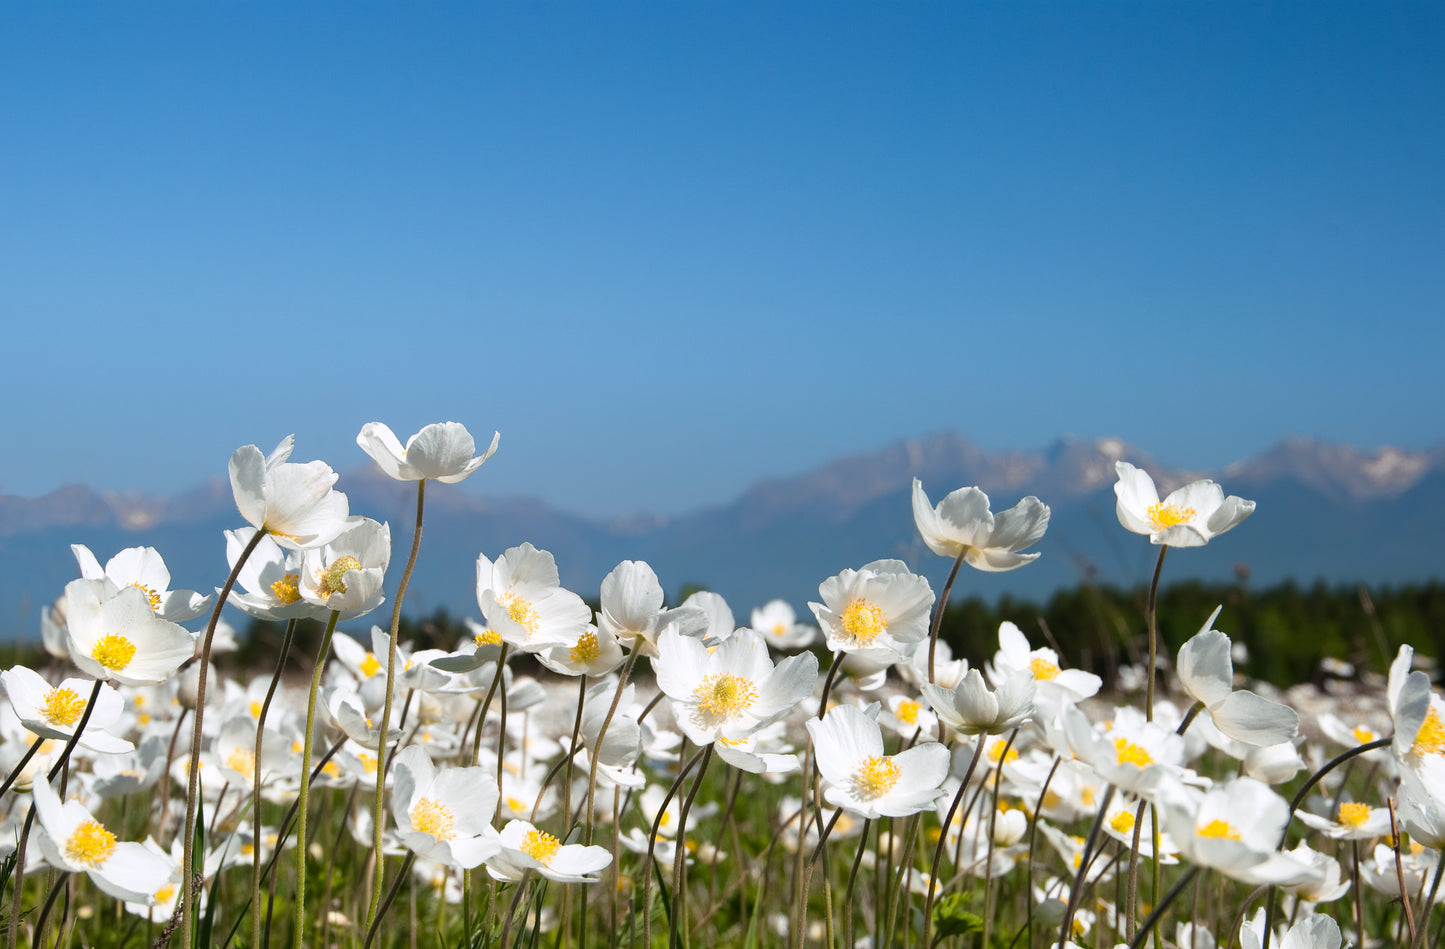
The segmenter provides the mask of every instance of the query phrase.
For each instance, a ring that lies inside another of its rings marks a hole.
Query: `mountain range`
[[[1397,584],[1441,577],[1445,563],[1435,545],[1445,533],[1445,443],[1419,452],[1383,447],[1370,452],[1313,440],[1291,439],[1216,473],[1168,469],[1118,439],[1061,439],[1039,452],[985,452],[957,433],[942,433],[835,460],[797,476],[762,480],[729,502],[680,515],[594,518],[562,511],[531,497],[488,497],[470,483],[428,490],[422,550],[407,599],[409,614],[444,607],[454,615],[477,615],[473,570],[478,552],[492,557],[525,540],[554,553],[567,586],[594,600],[602,577],[622,559],[641,559],[653,565],[670,594],[691,583],[722,592],[744,625],[750,609],[776,596],[789,600],[804,614],[822,579],[879,558],[901,558],[940,589],[950,563],[928,552],[914,529],[909,498],[912,478],[919,477],[933,502],[964,484],[981,486],[997,511],[1032,493],[1051,505],[1052,519],[1035,563],[1004,575],[964,572],[955,595],[1042,597],[1083,580],[1121,585],[1146,582],[1156,553],[1146,540],[1119,527],[1114,511],[1115,461],[1128,460],[1151,472],[1163,493],[1187,481],[1212,476],[1230,493],[1254,499],[1258,510],[1244,525],[1204,547],[1181,551],[1168,562],[1167,579],[1249,577],[1249,583],[1270,584],[1283,580]],[[37,637],[40,611],[78,574],[69,544],[85,543],[103,562],[124,546],[153,545],[165,556],[176,588],[212,589],[227,573],[221,530],[241,526],[226,479],[219,477],[171,498],[111,493],[71,484],[38,498],[0,497],[0,635]],[[352,512],[391,522],[394,544],[392,585],[410,545],[415,488],[387,479],[373,467],[343,472],[338,487],[349,495]]]

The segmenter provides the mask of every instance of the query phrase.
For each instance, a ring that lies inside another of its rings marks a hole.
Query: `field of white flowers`
[[[1197,631],[1169,630],[1178,652],[1160,656],[1154,605],[1168,550],[1209,544],[1250,516],[1255,505],[1202,480],[1161,498],[1147,473],[1118,463],[1118,522],[1159,549],[1147,609],[1136,623],[1148,657],[1134,706],[1104,701],[1100,678],[1004,622],[993,655],[956,657],[938,635],[945,604],[963,567],[987,573],[1028,567],[1050,514],[1036,497],[997,513],[977,487],[951,491],[935,506],[915,480],[912,516],[928,549],[954,564],[941,593],[896,559],[846,566],[820,582],[809,625],[780,600],[753,611],[745,627],[717,594],[699,593],[668,609],[653,566],[624,560],[602,582],[596,611],[560,584],[553,555],[528,544],[477,556],[478,624],[451,652],[398,643],[402,604],[423,537],[426,492],[471,477],[498,448],[496,435],[482,453],[460,423],[428,425],[404,444],[382,423],[366,424],[356,441],[389,477],[416,483],[416,521],[399,571],[389,526],[354,514],[325,462],[293,463],[290,437],[269,454],[245,445],[229,461],[240,526],[224,535],[229,573],[213,595],[172,589],[161,551],[132,547],[102,561],[77,545],[78,574],[44,617],[47,665],[0,672],[2,921],[7,946],[192,946],[977,947],[1254,947],[1435,946],[1445,810],[1445,705],[1403,647],[1375,701],[1311,709],[1307,741],[1297,711],[1236,677],[1228,615],[1199,616]],[[274,674],[224,678],[210,660],[228,646],[223,604],[287,626]],[[326,623],[308,684],[282,683],[301,620]],[[386,605],[367,645],[334,630]],[[527,653],[534,677],[509,667]]]

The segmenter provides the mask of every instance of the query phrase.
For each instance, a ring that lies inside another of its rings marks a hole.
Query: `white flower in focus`
[[[559,574],[552,554],[526,543],[509,549],[494,562],[482,555],[477,559],[477,595],[479,606],[491,630],[499,634],[503,641],[524,651],[535,652],[550,646],[575,646],[586,631],[591,619],[591,611],[577,595],[561,587]]]
[[[237,576],[238,589],[233,589],[227,601],[252,617],[273,622],[302,618],[325,619],[326,609],[308,602],[301,597],[302,552],[283,549],[270,535],[262,537]],[[248,527],[225,531],[227,561],[232,570],[256,532],[255,528]]]
[[[308,603],[342,613],[343,619],[352,619],[374,610],[384,601],[382,588],[391,552],[389,525],[362,517],[349,519],[346,529],[325,544],[307,549],[303,555],[299,592]]]
[[[293,436],[287,436],[268,457],[263,457],[255,445],[238,448],[230,458],[229,470],[234,499],[242,516],[250,525],[271,535],[284,547],[298,550],[325,544],[346,528],[349,509],[346,494],[332,490],[338,475],[321,460],[303,464],[287,462],[293,447]]]
[[[601,846],[563,845],[555,836],[539,830],[527,821],[514,820],[508,822],[500,832],[501,851],[487,860],[488,873],[496,879],[508,882],[518,882],[527,870],[532,870],[551,880],[568,883],[591,883],[599,881],[598,874],[611,863],[611,853]]]
[[[1300,884],[1318,875],[1313,865],[1288,853],[1276,851],[1289,817],[1289,807],[1285,800],[1263,783],[1247,777],[1239,777],[1217,785],[1197,796],[1174,783],[1158,799],[1164,825],[1183,855],[1189,862],[1216,869],[1232,878],[1252,883]]]
[[[1118,477],[1115,487],[1117,499],[1116,512],[1121,525],[1132,532],[1149,536],[1152,544],[1177,547],[1203,546],[1211,539],[1235,527],[1254,511],[1256,503],[1234,496],[1225,497],[1220,486],[1211,480],[1194,481],[1171,493],[1161,502],[1153,480],[1146,472],[1126,462],[1120,461],[1115,464]]]
[[[84,715],[95,682],[69,677],[55,687],[31,669],[18,665],[0,673],[5,695],[21,724],[38,737],[69,740]],[[117,690],[102,684],[94,708],[76,744],[104,755],[134,751],[134,744],[109,732],[111,728],[119,724],[124,710],[124,702]]]
[[[1040,541],[1046,531],[1051,510],[1036,497],[1026,497],[1011,509],[995,514],[991,513],[988,496],[977,487],[966,487],[951,492],[936,506],[931,506],[919,479],[914,478],[912,490],[912,505],[916,525],[925,543],[933,553],[956,559],[961,553],[965,563],[984,572],[1000,572],[1016,569],[1038,558],[1040,553],[1023,554],[1018,552]]]
[[[823,603],[809,603],[825,635],[827,647],[835,653],[866,649],[891,651],[895,659],[903,657],[905,644],[920,642],[927,638],[930,613],[934,602],[934,595],[926,578],[913,573],[899,560],[879,560],[868,564],[858,570],[846,569],[820,584],[819,590]]]
[[[111,581],[79,579],[66,585],[68,641],[72,659],[82,672],[98,679],[113,679],[125,685],[146,685],[161,682],[171,677],[179,666],[193,656],[195,647],[192,635],[181,627],[154,614],[145,593],[135,587],[126,586],[115,593]]]
[[[1342,934],[1337,922],[1328,916],[1318,914],[1308,916],[1292,925],[1281,938],[1277,932],[1271,940],[1271,945],[1283,949],[1340,949],[1342,942]],[[1252,919],[1240,925],[1239,942],[1241,949],[1262,949],[1266,914],[1261,908]]]
[[[496,451],[499,441],[499,432],[495,432],[488,448],[479,456],[473,457],[476,442],[462,423],[449,421],[429,424],[410,437],[404,447],[390,428],[381,422],[367,422],[357,436],[356,442],[378,465],[387,476],[400,481],[431,479],[447,483],[459,483],[474,474]]]
[[[787,713],[812,692],[818,677],[817,658],[810,652],[787,658],[774,667],[764,641],[751,629],[741,629],[710,652],[697,638],[684,636],[669,627],[658,637],[659,658],[653,662],[659,688],[669,697],[678,726],[699,746],[723,739],[740,740]]]
[[[842,705],[829,710],[822,719],[810,719],[806,725],[813,738],[819,772],[829,783],[824,797],[830,804],[866,818],[907,816],[930,807],[943,794],[942,785],[949,772],[951,758],[947,749],[936,742],[918,744],[896,755],[885,755],[882,734],[876,721],[868,712],[851,705]]]
[[[1016,624],[1006,621],[1000,624],[998,635],[1000,647],[994,658],[989,674],[996,681],[1022,675],[1032,678],[1041,699],[1074,703],[1093,696],[1099,691],[1103,681],[1099,676],[1081,670],[1060,668],[1058,654],[1051,648],[1030,649],[1029,641]]]
[[[75,801],[61,802],[44,778],[38,778],[33,785],[34,807],[40,830],[39,845],[50,865],[70,873],[86,873],[99,889],[112,896],[125,901],[148,901],[165,885],[171,874],[171,864],[138,843],[117,841],[116,836],[95,819],[83,805]]]
[[[1229,738],[1260,747],[1267,747],[1290,741],[1298,735],[1299,718],[1297,712],[1287,706],[1265,699],[1250,691],[1233,689],[1233,668],[1229,636],[1211,627],[1223,607],[1217,607],[1198,633],[1179,649],[1177,670],[1181,685],[1187,694],[1205,707],[1219,731]]]
[[[437,769],[420,746],[410,745],[395,756],[394,763],[392,809],[398,833],[405,845],[419,857],[449,866],[470,870],[499,852],[501,844],[490,822],[497,803],[497,791],[494,773],[482,767]]]
[[[176,623],[186,622],[202,614],[212,597],[188,590],[169,590],[170,574],[160,553],[152,547],[135,547],[122,550],[109,560],[103,569],[89,547],[73,543],[71,547],[80,567],[84,579],[109,579],[117,588],[135,586],[145,593],[154,612],[163,619]]]
[[[645,561],[629,561],[620,562],[602,581],[597,627],[630,649],[639,650],[646,656],[656,656],[656,639],[665,596],[656,574]]]
[[[1016,675],[1006,678],[996,691],[988,688],[978,670],[972,668],[955,689],[951,690],[925,683],[920,688],[928,703],[943,722],[962,734],[973,736],[984,734],[998,735],[1009,731],[1021,724],[1034,712],[1034,679],[1024,675]]]

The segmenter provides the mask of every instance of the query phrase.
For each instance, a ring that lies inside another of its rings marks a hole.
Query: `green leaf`
[[[983,921],[980,916],[966,909],[970,899],[963,894],[955,893],[944,897],[937,902],[933,911],[933,928],[938,937],[943,937],[981,932],[983,928]]]

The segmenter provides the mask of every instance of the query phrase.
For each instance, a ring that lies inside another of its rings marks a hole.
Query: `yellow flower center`
[[[1417,734],[1412,750],[1420,754],[1445,754],[1445,727],[1437,710],[1431,707]]]
[[[1056,678],[1061,670],[1056,664],[1042,657],[1036,656],[1030,660],[1029,667],[1034,679],[1041,681],[1050,681]]]
[[[600,651],[598,639],[595,632],[589,630],[580,637],[578,643],[570,649],[570,655],[573,661],[579,663],[587,663],[597,659]]]
[[[153,589],[145,585],[138,582],[134,582],[129,585],[136,588],[146,595],[146,596],[152,611],[157,611],[160,605],[161,597],[159,593]]]
[[[108,634],[100,639],[93,648],[92,658],[103,667],[113,672],[120,671],[127,667],[136,653],[136,646],[123,636]]]
[[[499,598],[499,602],[505,607],[511,620],[526,630],[529,636],[537,631],[540,626],[540,617],[531,602],[514,593],[507,593]]]
[[[1132,812],[1125,810],[1120,810],[1110,819],[1110,826],[1117,832],[1121,834],[1126,834],[1133,830],[1135,822],[1135,818]]]
[[[847,606],[841,616],[841,623],[845,632],[852,637],[855,644],[865,646],[887,631],[887,617],[882,608],[865,599],[853,599]]]
[[[256,759],[253,752],[242,748],[235,748],[226,759],[227,766],[249,780],[255,776]]]
[[[326,762],[321,771],[332,778],[339,778],[342,774],[339,766],[334,760]]]
[[[168,883],[155,892],[154,899],[157,904],[163,904],[167,903],[175,896],[176,890],[176,885]]]
[[[374,676],[380,672],[382,667],[374,653],[367,652],[365,656],[359,665],[359,671],[365,676],[369,678]]]
[[[772,628],[772,630],[776,636],[781,637],[789,632],[789,627],[787,623],[778,622]]]
[[[557,854],[560,845],[557,838],[547,833],[533,829],[526,834],[520,846],[521,852],[547,867]]]
[[[1173,505],[1154,504],[1148,508],[1147,514],[1155,529],[1161,531],[1173,526],[1192,522],[1198,512],[1192,508],[1183,508]]]
[[[1009,743],[1004,738],[995,738],[987,748],[987,754],[991,762],[998,764],[1001,760],[1005,763],[1012,763],[1018,759],[1019,753],[1016,749],[1009,747]]]
[[[414,830],[430,834],[439,841],[449,841],[455,837],[454,820],[453,813],[446,807],[433,799],[422,797],[412,807],[409,814]]]
[[[67,688],[52,689],[45,697],[43,711],[46,719],[51,725],[66,726],[74,724],[84,712],[87,703],[74,691]]]
[[[1365,726],[1357,726],[1352,733],[1354,737],[1359,744],[1366,744],[1376,740],[1379,736],[1372,730]]]
[[[355,556],[341,556],[324,570],[318,569],[317,576],[318,595],[324,599],[328,599],[335,594],[344,594],[348,591],[344,579],[345,572],[362,569],[361,564]]]
[[[474,646],[479,647],[490,645],[500,645],[502,641],[500,634],[494,630],[488,629],[480,633],[474,635]]]
[[[377,758],[369,754],[363,752],[358,754],[358,758],[362,763],[365,770],[368,774],[376,774],[378,766]]]
[[[1339,806],[1338,822],[1345,827],[1352,829],[1357,829],[1363,826],[1370,818],[1372,809],[1369,805],[1357,802],[1346,802]]]
[[[1124,738],[1116,738],[1115,745],[1118,764],[1131,764],[1139,768],[1143,768],[1153,763],[1152,757],[1145,748]]]
[[[111,857],[116,845],[116,838],[98,822],[92,819],[84,822],[77,827],[66,842],[65,851],[66,858],[73,863],[81,864],[93,869],[101,866]]]
[[[271,584],[271,590],[278,601],[285,605],[293,604],[301,599],[299,588],[300,575],[295,573],[289,573]]]
[[[758,691],[750,679],[726,673],[707,676],[695,690],[695,694],[699,709],[711,715],[724,718],[733,716],[748,709],[758,698]]]
[[[254,700],[249,703],[248,707],[251,717],[259,719],[260,716],[263,709],[263,703],[259,701]]]
[[[901,772],[891,757],[874,755],[864,760],[853,777],[853,789],[856,796],[866,800],[873,800],[890,792],[898,782]]]
[[[505,801],[506,806],[512,813],[524,813],[527,809],[527,803],[518,797],[512,796],[506,796]]]
[[[1225,820],[1215,819],[1196,830],[1197,835],[1203,837],[1239,840],[1241,836]]]
[[[897,718],[907,724],[916,725],[921,707],[921,703],[910,700],[904,700],[899,702],[896,714]]]

